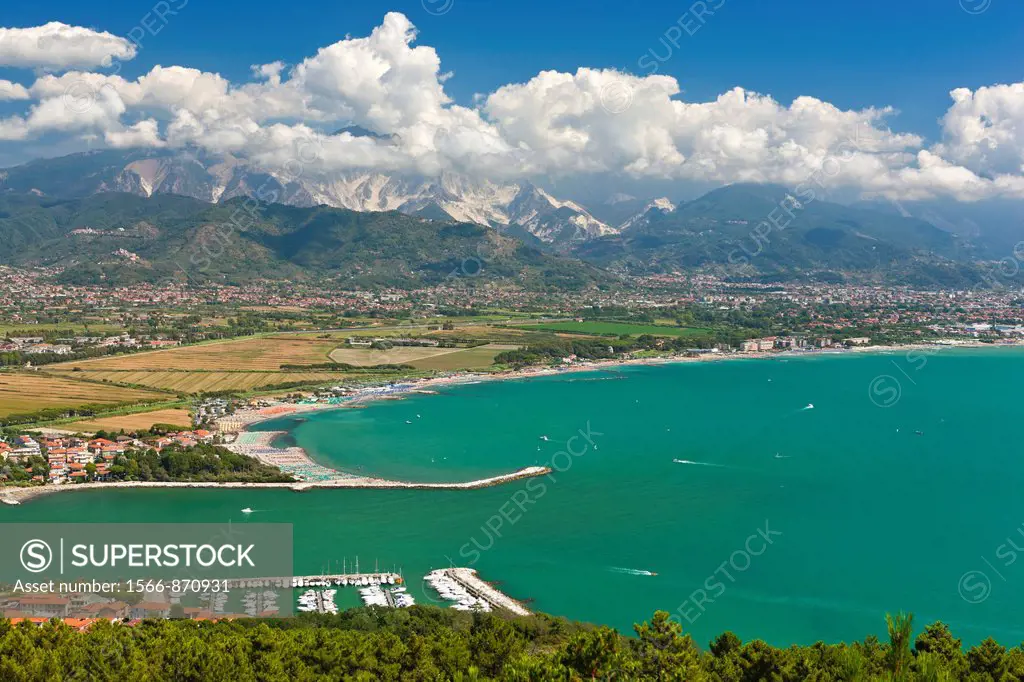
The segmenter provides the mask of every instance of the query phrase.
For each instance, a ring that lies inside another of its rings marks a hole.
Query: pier
[[[90,490],[113,490],[125,488],[240,489],[250,490],[281,489],[299,492],[315,490],[370,489],[444,490],[470,490],[500,485],[523,479],[548,475],[552,471],[549,467],[529,466],[512,473],[474,481],[445,483],[422,483],[395,481],[359,476],[321,481],[299,481],[291,483],[264,483],[199,481],[191,482],[125,481],[74,483],[13,488],[4,491],[4,504],[17,504],[51,493]]]
[[[358,586],[362,584],[361,580],[366,579],[367,584],[375,583],[404,584],[401,574],[389,572],[375,572],[373,573],[352,573],[324,574],[304,576],[255,578],[241,579],[229,579],[225,581],[229,589],[238,589],[267,587],[292,588],[342,586]]]
[[[528,616],[532,613],[518,602],[499,591],[481,579],[474,569],[452,567],[445,569],[439,569],[431,572],[427,577],[429,583],[431,576],[436,576],[453,581],[472,597],[485,603],[492,609],[500,609],[519,616]]]

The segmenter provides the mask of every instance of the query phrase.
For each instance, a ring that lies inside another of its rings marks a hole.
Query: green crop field
[[[662,336],[677,336],[681,337],[702,335],[711,332],[708,328],[675,327],[659,325],[596,321],[574,322],[560,322],[542,323],[535,325],[521,325],[522,329],[546,331],[561,333],[601,335],[629,335],[636,336],[646,334]]]
[[[340,348],[331,352],[330,359],[335,362],[364,367],[391,364],[407,364],[414,365],[417,361],[441,355],[457,353],[460,349],[454,348],[420,347],[398,346],[385,350],[381,350],[369,348]]]
[[[518,346],[507,344],[487,344],[489,345],[457,350],[451,353],[429,357],[409,363],[417,369],[430,370],[485,369],[494,364],[494,356],[504,351],[518,348]]]

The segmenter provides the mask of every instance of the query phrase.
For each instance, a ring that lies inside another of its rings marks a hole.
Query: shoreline
[[[446,376],[397,382],[389,390],[371,386],[344,402],[334,404],[312,403],[282,403],[257,410],[243,410],[217,421],[217,430],[224,435],[234,435],[235,441],[224,446],[232,451],[249,456],[299,476],[306,474],[321,482],[359,478],[359,474],[338,470],[316,461],[302,447],[275,448],[270,443],[285,431],[250,431],[252,426],[280,418],[328,410],[365,408],[368,403],[384,400],[401,400],[410,395],[438,395],[437,388],[486,382],[520,380],[574,373],[599,372],[626,366],[653,366],[736,360],[760,360],[874,353],[911,352],[915,350],[934,351],[959,348],[1024,347],[1024,343],[1006,344],[990,344],[978,342],[958,342],[954,343],[923,343],[882,346],[860,346],[836,349],[785,350],[776,352],[759,352],[707,353],[695,357],[680,355],[587,361],[563,367],[532,367],[488,374],[470,371],[463,371]]]
[[[400,400],[412,394],[435,395],[434,387],[444,387],[486,382],[520,380],[574,373],[595,372],[627,366],[650,366],[742,360],[767,360],[775,358],[792,358],[903,352],[918,350],[934,351],[964,349],[1001,348],[1024,348],[1024,342],[993,344],[976,342],[920,343],[897,345],[861,346],[839,349],[786,350],[775,352],[757,352],[709,353],[695,357],[679,355],[671,356],[597,360],[559,367],[534,367],[491,373],[464,371],[452,375],[425,379],[414,379],[394,384],[402,388],[386,393],[377,391],[358,395],[340,404],[282,404],[272,409],[280,410],[273,414],[261,415],[251,411],[218,420],[218,428],[223,433],[259,433],[247,431],[252,426],[279,418],[333,409],[354,409],[379,400]],[[233,428],[226,429],[220,428],[221,422],[228,422]]]
[[[17,505],[45,495],[67,491],[139,488],[166,488],[279,489],[301,492],[320,489],[401,489],[470,490],[487,488],[519,480],[547,475],[552,471],[547,467],[530,466],[511,473],[460,483],[423,483],[396,481],[370,477],[359,477],[355,476],[324,481],[270,482],[264,483],[252,482],[154,482],[126,481],[103,483],[99,482],[14,488],[0,491],[0,504]]]
[[[599,360],[562,367],[535,367],[489,374],[468,371],[440,377],[399,382],[388,392],[374,386],[342,403],[332,404],[315,403],[303,404],[281,403],[257,410],[244,410],[217,420],[217,431],[224,435],[233,435],[235,440],[222,446],[232,451],[252,457],[266,464],[288,468],[297,478],[296,482],[274,483],[215,482],[146,482],[130,481],[37,486],[25,488],[0,489],[0,504],[14,505],[45,495],[69,490],[123,488],[265,488],[290,489],[297,492],[315,489],[479,489],[551,473],[550,467],[529,466],[507,474],[466,482],[417,482],[397,481],[351,473],[329,467],[316,461],[302,447],[275,448],[269,444],[284,431],[249,431],[252,426],[275,419],[326,410],[359,409],[379,400],[400,400],[411,394],[437,395],[433,388],[496,381],[521,380],[565,374],[603,371],[626,366],[652,366],[736,360],[764,360],[778,358],[809,357],[958,349],[1001,348],[1023,348],[1024,343],[993,344],[977,342],[957,343],[922,343],[882,346],[868,346],[836,349],[788,350],[778,352],[712,353],[695,357],[673,356]],[[302,480],[303,475],[312,476],[314,480]]]

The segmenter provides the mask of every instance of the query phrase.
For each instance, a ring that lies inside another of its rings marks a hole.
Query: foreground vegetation
[[[540,615],[510,620],[487,614],[465,614],[422,605],[407,610],[354,609],[335,616],[304,615],[294,619],[270,621],[242,620],[230,622],[146,621],[132,628],[100,621],[82,634],[55,620],[41,627],[0,620],[0,679],[21,682],[37,680],[173,680],[185,681],[250,680],[451,680],[463,682],[488,680],[537,681],[720,680],[728,682],[829,680],[1024,680],[1024,648],[1006,649],[990,639],[965,651],[943,623],[929,625],[913,640],[911,616],[887,617],[889,642],[872,637],[850,644],[776,648],[759,640],[743,643],[730,632],[715,638],[705,652],[664,612],[657,612],[651,622],[635,626],[635,637],[627,638],[606,627],[594,627]]]

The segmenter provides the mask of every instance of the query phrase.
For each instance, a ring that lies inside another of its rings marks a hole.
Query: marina
[[[445,600],[455,602],[450,608],[463,611],[478,611],[489,612],[499,608],[520,616],[528,616],[532,613],[518,602],[510,598],[479,578],[474,569],[453,567],[431,571],[423,580]]]
[[[359,596],[364,605],[388,608],[407,608],[415,604],[415,600],[407,591],[401,574],[388,572],[375,572],[371,574],[345,574],[303,577],[293,577],[290,582],[293,588],[310,588],[298,597],[298,610],[302,612],[337,613],[338,608],[334,601],[339,588],[352,587],[358,589]]]
[[[334,600],[337,590],[331,589],[326,589],[321,591],[313,590],[309,590],[305,592],[298,597],[298,610],[301,612],[311,612],[336,614],[338,610]]]
[[[270,601],[275,603],[279,593],[269,588],[304,590],[297,598],[297,611],[312,613],[337,613],[339,609],[335,602],[339,589],[356,588],[364,605],[386,608],[406,608],[415,605],[415,599],[408,591],[401,573],[376,571],[372,573],[348,573],[236,580],[225,581],[229,589],[257,590],[246,595],[246,612],[261,613],[268,609]],[[532,615],[528,609],[479,578],[474,569],[453,567],[432,571],[423,578],[424,582],[444,600],[452,602],[451,607],[456,610],[489,612],[501,609],[520,616]]]

